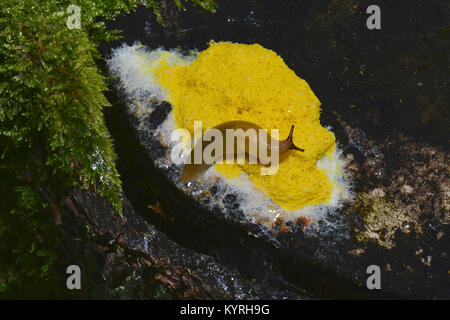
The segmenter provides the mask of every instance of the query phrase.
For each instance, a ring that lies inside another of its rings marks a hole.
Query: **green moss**
[[[117,31],[106,31],[105,24],[99,19],[113,19],[119,15],[130,12],[140,5],[151,6],[161,22],[157,0],[99,0],[83,1],[61,0],[3,0],[0,9],[0,212],[0,291],[5,291],[12,283],[20,286],[20,282],[38,275],[44,279],[48,274],[58,242],[51,226],[52,218],[48,203],[44,199],[45,188],[49,186],[58,193],[58,197],[67,195],[74,187],[89,188],[110,201],[117,211],[121,213],[121,181],[115,165],[116,156],[103,116],[103,108],[110,106],[103,93],[107,89],[106,80],[99,71],[95,62],[100,56],[97,47],[100,41],[117,39]],[[67,24],[67,7],[72,4],[81,7],[81,29],[68,29]],[[191,2],[211,11],[215,8],[213,0],[192,0]]]

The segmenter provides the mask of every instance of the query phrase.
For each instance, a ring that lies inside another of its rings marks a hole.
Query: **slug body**
[[[197,148],[203,151],[211,142],[202,140],[197,142],[189,154],[190,162],[185,165],[181,173],[181,181],[186,182],[196,179],[211,167],[215,162],[231,158],[235,160],[244,157],[246,162],[253,161],[264,165],[268,165],[260,156],[260,148],[266,149],[268,157],[276,151],[281,159],[291,149],[304,152],[304,150],[294,145],[293,140],[293,134],[294,126],[292,125],[288,138],[277,143],[270,143],[275,140],[270,138],[270,134],[266,131],[266,139],[261,139],[260,133],[261,127],[251,122],[235,120],[233,121],[225,122],[207,130],[203,136],[207,136],[210,130],[215,129],[219,131],[223,138],[223,150],[216,151],[212,152],[214,160],[214,163],[207,163],[202,160],[201,163],[194,163],[194,150]],[[242,130],[245,132],[250,129],[255,130],[257,135],[246,135],[244,140],[239,142],[237,137],[227,135],[227,129],[235,130]],[[226,148],[228,143],[233,143],[234,147],[231,151]],[[228,141],[231,137],[235,141]]]

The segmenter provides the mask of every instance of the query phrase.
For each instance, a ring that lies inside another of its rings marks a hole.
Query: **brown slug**
[[[278,152],[279,158],[286,154],[291,149],[304,152],[304,150],[294,145],[293,138],[294,125],[291,126],[289,135],[286,140],[279,141],[273,145],[271,143],[271,138],[269,133],[267,133],[267,138],[260,143],[259,138],[259,134],[255,136],[246,136],[244,145],[237,143],[237,136],[233,134],[234,140],[234,149],[232,154],[227,155],[226,148],[229,138],[225,131],[228,129],[237,130],[242,129],[245,133],[249,129],[254,129],[258,134],[262,128],[256,124],[246,121],[235,120],[233,121],[225,122],[207,130],[203,136],[206,136],[211,129],[215,129],[219,130],[223,138],[223,152],[219,154],[214,154],[214,163],[205,163],[202,158],[201,163],[194,164],[194,153],[193,151],[201,145],[202,154],[206,146],[211,142],[202,140],[197,142],[195,146],[191,150],[189,155],[190,159],[190,163],[186,163],[181,173],[181,180],[184,182],[188,182],[197,178],[213,165],[216,161],[221,160],[230,159],[227,157],[232,157],[235,159],[239,156],[245,154],[245,160],[252,160],[264,165],[268,165],[260,158],[259,148],[264,148],[267,150],[267,154],[270,155],[274,152]],[[256,146],[256,150],[250,147],[251,145]]]

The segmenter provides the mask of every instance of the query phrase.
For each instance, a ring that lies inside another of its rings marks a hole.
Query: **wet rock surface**
[[[131,44],[137,40],[151,47],[161,46],[204,49],[208,40],[251,43],[257,42],[281,55],[292,69],[308,81],[323,105],[322,123],[332,126],[346,158],[348,170],[354,183],[355,199],[338,212],[329,213],[326,223],[300,221],[286,225],[276,224],[269,229],[248,221],[239,208],[239,195],[224,193],[217,186],[197,191],[195,199],[174,186],[173,180],[179,173],[176,167],[154,163],[168,152],[153,133],[171,111],[167,102],[156,103],[153,113],[143,117],[137,116],[125,95],[112,92],[110,98],[114,105],[107,115],[119,156],[125,191],[135,210],[176,241],[198,252],[207,253],[229,268],[238,270],[243,277],[279,287],[304,288],[319,297],[360,297],[449,298],[448,256],[449,252],[449,198],[448,109],[445,104],[447,80],[443,66],[448,58],[447,34],[441,30],[449,24],[443,11],[449,8],[444,2],[397,2],[383,10],[382,30],[370,31],[365,28],[365,9],[370,4],[363,1],[286,3],[275,5],[270,3],[229,1],[220,5],[219,11],[215,17],[194,9],[188,15],[172,10],[168,2],[163,7],[167,25],[163,31],[143,10],[111,24],[125,30],[125,41]],[[377,264],[382,269],[382,290],[366,290],[366,267]],[[115,43],[103,48],[103,55],[108,57]],[[220,201],[222,206],[209,206]]]
[[[65,250],[65,261],[76,259],[86,277],[83,277],[82,290],[79,294],[84,298],[143,299],[302,299],[306,297],[297,290],[280,289],[269,285],[246,280],[237,271],[228,269],[219,264],[212,258],[206,255],[196,253],[179,245],[147,223],[142,217],[133,210],[128,200],[124,199],[122,217],[103,199],[88,191],[75,190],[72,195],[65,198],[61,205],[56,206],[60,215],[60,230],[65,230],[65,244],[70,246],[70,250]]]

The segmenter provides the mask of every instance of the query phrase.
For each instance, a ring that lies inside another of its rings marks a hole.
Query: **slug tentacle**
[[[304,152],[305,150],[296,146],[293,141],[293,137],[294,125],[292,125],[290,131],[288,138],[285,140],[291,143],[290,149],[293,149],[299,151]]]

